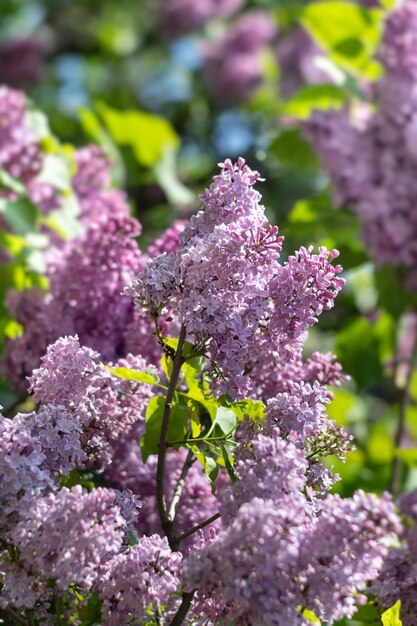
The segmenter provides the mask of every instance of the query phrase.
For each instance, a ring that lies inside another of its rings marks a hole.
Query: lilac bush
[[[307,610],[329,625],[352,615],[372,588],[380,595],[382,604],[390,604],[383,578],[393,579],[392,539],[412,541],[412,532],[404,530],[389,493],[379,497],[359,491],[347,499],[329,492],[338,477],[330,468],[331,456],[343,460],[353,447],[352,437],[325,412],[335,388],[348,380],[332,354],[306,351],[307,331],[330,309],[344,284],[337,251],[305,246],[281,259],[284,237],[268,221],[257,188],[261,176],[240,158],[236,163],[226,160],[201,198],[202,209],[187,222],[177,222],[141,252],[136,239],[142,226],[130,214],[125,196],[110,187],[109,162],[102,150],[92,146],[76,151],[71,186],[79,205],[80,232],[71,238],[52,237],[46,265],[49,288],[10,293],[8,304],[23,328],[21,336],[9,339],[3,361],[5,372],[31,394],[21,412],[0,418],[0,616],[9,623],[42,624],[106,624],[271,626],[308,623]],[[20,167],[27,166],[28,180],[36,170],[39,145],[33,153],[34,164],[16,156]],[[25,107],[17,92],[7,91],[4,95]],[[3,141],[16,141],[8,129]]]

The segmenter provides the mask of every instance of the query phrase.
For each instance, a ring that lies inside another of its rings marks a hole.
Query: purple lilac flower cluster
[[[400,511],[407,517],[407,523],[401,535],[401,542],[391,549],[384,561],[383,568],[379,578],[372,584],[372,590],[378,598],[378,602],[382,609],[386,609],[391,606],[399,599],[401,600],[401,618],[404,626],[411,626],[415,623],[416,607],[417,578],[417,489],[401,496],[399,500]]]
[[[134,424],[144,419],[144,410],[151,393],[149,386],[115,378],[99,364],[99,356],[90,349],[81,347],[76,337],[62,338],[49,348],[40,368],[34,371],[30,383],[39,408],[30,414],[19,414],[13,420],[1,418],[0,454],[1,544],[0,576],[2,580],[0,607],[32,610],[42,623],[47,623],[47,612],[54,595],[70,593],[75,584],[85,595],[91,589],[103,599],[105,610],[126,620],[132,603],[135,613],[142,615],[155,598],[166,603],[171,592],[178,588],[177,572],[182,556],[171,553],[165,538],[140,539],[139,544],[128,550],[126,545],[127,531],[137,523],[140,500],[129,491],[120,492],[100,487],[88,492],[79,485],[71,488],[60,488],[61,479],[71,471],[108,462],[110,449]],[[121,593],[120,585],[129,569],[134,571],[138,586],[133,598]],[[129,357],[117,365],[143,369],[147,366],[141,357]]]
[[[43,182],[39,179],[44,163],[44,156],[40,141],[32,127],[29,118],[29,112],[25,95],[21,92],[1,85],[0,90],[0,167],[13,177],[20,180],[23,184],[29,197],[39,208],[42,212],[47,213],[60,206],[60,191],[49,183]],[[6,189],[1,192],[0,196],[13,200],[16,199],[16,194],[12,191]]]
[[[275,38],[277,29],[275,24],[268,13],[253,10],[246,12],[236,19],[222,39],[206,43],[204,51],[204,69],[206,77],[215,101],[221,104],[240,103],[248,101],[257,87],[261,84],[264,76],[261,57],[262,53]]]
[[[334,198],[338,205],[346,204],[357,213],[362,223],[363,240],[377,264],[403,265],[409,268],[409,282],[414,288],[417,280],[415,272],[417,253],[416,243],[417,233],[417,223],[414,214],[414,200],[417,191],[415,172],[417,165],[417,135],[416,131],[417,99],[417,68],[416,61],[417,39],[417,1],[407,0],[387,17],[379,58],[385,69],[385,76],[374,86],[373,93],[378,108],[374,111],[362,104],[351,110],[316,112],[306,126],[306,134],[318,151],[334,185]]]
[[[95,146],[89,146],[75,152],[77,169],[73,179],[73,187],[80,205],[80,220],[85,230],[76,238],[58,242],[57,246],[51,250],[47,259],[46,276],[49,283],[49,291],[29,290],[8,293],[8,309],[24,329],[23,335],[7,342],[3,362],[3,374],[18,387],[26,387],[25,379],[38,364],[48,345],[61,336],[77,334],[82,344],[97,350],[105,361],[113,361],[129,353],[141,354],[150,362],[157,364],[162,354],[154,334],[154,324],[150,317],[138,313],[122,292],[126,284],[132,281],[148,258],[164,250],[173,251],[179,246],[178,235],[184,226],[179,220],[150,246],[146,254],[140,251],[135,238],[141,233],[141,226],[137,220],[129,216],[129,206],[123,193],[110,188],[110,163],[101,149]],[[167,325],[162,317],[159,323],[164,330]]]
[[[201,0],[197,3],[192,0],[164,0],[160,5],[159,20],[164,31],[171,37],[175,37],[193,30],[201,28],[207,22],[212,19],[229,17],[239,10],[245,0]]]
[[[303,28],[297,25],[289,32],[284,34],[279,40],[276,49],[277,60],[281,71],[280,82],[280,93],[283,98],[289,98],[300,88],[310,84],[316,84],[328,82],[329,78],[322,69],[317,66],[317,58],[322,52],[320,48]]]
[[[224,491],[221,508],[223,528],[213,542],[184,559],[182,569],[185,586],[199,590],[194,611],[205,615],[206,598],[210,598],[209,608],[211,621],[230,621],[234,624],[273,625],[296,624],[307,625],[298,607],[305,606],[329,624],[344,617],[351,617],[355,610],[355,594],[365,590],[367,582],[376,578],[388,551],[385,541],[388,534],[401,530],[390,497],[386,494],[381,499],[359,492],[350,500],[331,494],[321,501],[306,497],[306,463],[304,454],[290,441],[285,441],[276,429],[270,438],[259,434],[252,442],[252,452],[236,466],[241,479]]]
[[[305,331],[316,322],[317,316],[333,306],[334,299],[344,283],[340,277],[341,267],[331,265],[338,253],[321,247],[318,254],[314,254],[312,248],[302,248],[281,265],[279,258],[283,237],[279,236],[277,228],[267,224],[259,193],[252,187],[259,177],[241,159],[234,166],[229,160],[221,165],[221,172],[201,197],[206,208],[191,218],[181,237],[181,245],[177,253],[163,254],[149,260],[129,290],[138,306],[150,309],[154,315],[168,307],[179,319],[195,342],[206,345],[209,358],[222,368],[223,379],[217,381],[217,389],[235,396],[247,396],[257,385],[251,374],[253,365],[272,355],[285,361],[292,361],[300,356],[295,345],[305,339]]]

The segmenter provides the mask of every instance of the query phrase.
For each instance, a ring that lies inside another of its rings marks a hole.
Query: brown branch
[[[180,499],[185,483],[186,477],[189,471],[196,459],[190,449],[189,450],[185,461],[179,478],[175,488],[169,508],[168,513],[169,517],[173,520],[175,516],[176,509]]]
[[[176,614],[168,626],[180,626],[183,622],[187,614],[194,596],[195,591],[190,592],[183,592],[182,597],[182,601],[180,606]]]
[[[162,529],[167,537],[171,550],[178,551],[179,545],[173,531],[173,521],[168,512],[165,496],[165,474],[167,443],[167,439],[169,423],[172,408],[172,404],[182,365],[182,350],[184,345],[186,334],[186,328],[182,326],[180,332],[177,348],[173,362],[172,373],[170,378],[163,412],[159,444],[157,468],[157,501],[158,511]]]
[[[177,539],[178,543],[180,543],[186,538],[193,534],[199,530],[207,526],[215,521],[221,517],[221,513],[216,513],[215,515],[186,531],[180,535]]]

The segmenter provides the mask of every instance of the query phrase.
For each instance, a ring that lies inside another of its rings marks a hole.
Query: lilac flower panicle
[[[376,596],[379,607],[384,610],[389,609],[399,598],[401,602],[401,619],[404,626],[412,626],[415,621],[415,614],[417,587],[416,581],[417,569],[416,557],[417,553],[417,489],[401,495],[398,501],[398,505],[401,512],[406,518],[403,530],[399,535],[397,542],[391,548],[384,561],[383,567],[379,578],[374,581],[371,587],[371,592]]]
[[[301,26],[297,25],[278,39],[276,51],[277,60],[281,70],[280,83],[280,92],[285,99],[290,97],[301,88],[306,85],[317,84],[328,82],[329,76],[322,70],[318,66],[316,62],[317,57],[322,53],[320,48],[309,34]]]
[[[258,435],[251,443],[251,452],[240,459],[239,450],[237,456],[236,471],[241,478],[223,492],[221,497],[222,503],[222,522],[226,524],[231,522],[241,505],[255,497],[266,499],[279,498],[280,494],[285,495],[293,491],[302,491],[306,484],[306,479],[305,475],[307,468],[304,451],[300,450],[291,441],[287,441],[280,436],[280,431],[276,428],[270,436]]]
[[[180,581],[178,572],[182,557],[180,552],[172,552],[166,539],[155,534],[150,537],[142,537],[137,544],[133,546],[127,551],[118,554],[106,562],[96,583],[95,590],[103,601],[103,612],[106,622],[109,626],[128,625],[134,620],[140,622],[146,620],[148,607],[151,606],[154,612],[158,611],[160,606],[165,606],[170,603],[171,595],[179,589]],[[172,599],[174,605],[179,602]]]
[[[148,336],[153,321],[135,315],[133,304],[122,292],[126,284],[132,281],[144,262],[135,238],[140,231],[140,224],[131,217],[119,217],[102,219],[99,223],[92,223],[82,235],[66,242],[60,249],[51,253],[47,267],[47,275],[50,285],[50,291],[29,290],[9,295],[8,303],[11,311],[24,328],[23,336],[7,341],[2,363],[4,376],[11,379],[16,387],[23,387],[25,379],[39,363],[48,346],[61,336],[78,334],[82,343],[101,353],[103,361],[114,361],[127,355],[129,348],[134,348],[146,357],[148,353],[154,363],[158,361],[156,341],[141,341],[141,336]],[[135,333],[132,329],[132,325],[138,328]]]
[[[112,447],[121,438],[127,435],[135,422],[144,420],[144,412],[152,393],[151,387],[147,385],[128,381],[115,377],[101,365],[99,354],[86,347],[81,347],[77,337],[68,337],[60,339],[49,347],[40,368],[34,371],[29,380],[35,399],[41,403],[40,413],[61,411],[63,420],[67,414],[75,425],[74,430],[78,431],[82,449],[90,461],[105,464],[109,462]],[[115,365],[140,370],[147,369],[147,365],[143,358],[129,355],[126,359],[121,360]]]
[[[165,252],[168,254],[177,252],[177,251],[180,246],[180,236],[187,224],[186,220],[181,219],[177,219],[161,234],[153,240],[152,240],[147,249],[147,255],[152,258],[157,256]]]
[[[325,410],[325,406],[329,401],[326,388],[321,386],[317,381],[312,387],[309,383],[298,383],[294,382],[290,384],[290,391],[278,394],[268,402],[267,409],[267,425],[277,426],[284,435],[293,432],[297,433],[300,439],[304,441],[314,434],[322,432],[326,430],[328,420]]]
[[[366,248],[378,265],[406,266],[408,286],[414,289],[416,284],[416,221],[414,215],[414,200],[416,193],[416,181],[414,173],[417,165],[415,122],[417,113],[417,66],[415,52],[417,48],[417,5],[415,0],[407,0],[387,15],[379,56],[385,71],[384,77],[372,87],[369,94],[375,103],[374,108],[365,103],[355,104],[351,108],[338,111],[315,112],[305,126],[305,133],[317,150],[333,184],[335,203],[339,206],[345,204],[357,214],[362,225],[362,235]]]
[[[214,393],[227,393],[236,397],[245,397],[253,391],[257,374],[251,380],[251,371],[259,363],[274,356],[288,358],[294,349],[294,343],[316,320],[318,315],[332,307],[334,299],[344,283],[340,277],[341,267],[331,265],[338,253],[321,248],[316,256],[311,249],[302,248],[282,266],[279,261],[283,238],[276,227],[268,225],[260,200],[262,196],[252,187],[261,176],[247,166],[241,157],[235,165],[229,159],[220,164],[221,172],[201,197],[205,208],[192,217],[180,237],[180,247],[176,252],[164,253],[150,260],[127,291],[134,299],[138,309],[149,309],[155,314],[166,309],[187,328],[187,332],[198,343],[207,343],[210,356],[222,369],[225,379],[213,382]]]
[[[0,47],[0,83],[4,83],[13,87],[18,87],[27,86],[37,82],[41,75],[44,63],[44,59],[46,51],[44,45],[38,37],[23,37],[7,39]]]
[[[1,533],[7,532],[19,518],[20,514],[30,509],[33,499],[54,487],[54,482],[44,463],[46,458],[41,446],[23,426],[19,418],[11,420],[0,417],[0,506],[2,513],[0,519]]]
[[[270,626],[306,623],[298,610],[300,605],[308,607],[331,625],[335,620],[353,616],[358,593],[365,590],[367,583],[378,576],[389,548],[387,540],[391,534],[400,532],[401,527],[389,496],[385,493],[380,499],[357,492],[353,498],[343,500],[338,496],[312,500],[305,489],[307,477],[305,454],[290,441],[284,441],[276,429],[272,439],[259,434],[253,441],[253,458],[245,457],[241,477],[223,494],[222,517],[225,526],[209,545],[187,555],[182,564],[183,579],[186,589],[198,589],[196,612],[204,615],[205,602],[208,598],[212,621],[224,619],[243,626],[247,624]]]
[[[103,190],[109,187],[110,181],[110,174],[109,169],[110,163],[103,150],[99,146],[91,145],[75,151],[75,159],[77,170],[73,178],[73,186],[79,198],[85,198]]]
[[[306,589],[305,602],[318,617],[331,623],[345,617],[352,617],[356,609],[355,593],[365,591],[368,582],[376,579],[382,567],[384,558],[388,552],[388,536],[401,532],[401,526],[393,507],[390,495],[386,493],[379,499],[373,494],[367,495],[359,490],[353,497],[343,499],[336,495],[330,495],[324,500],[320,514],[312,535],[304,540],[301,550],[301,560],[306,561],[304,565],[308,582]]]
[[[214,98],[219,104],[226,104],[232,102],[243,103],[249,100],[258,86],[262,83],[263,77],[261,54],[274,39],[277,31],[276,25],[267,12],[252,10],[242,15],[231,25],[222,39],[213,41],[206,44],[205,53],[205,73]]]
[[[70,584],[76,583],[85,589],[90,589],[97,577],[102,562],[119,552],[123,542],[123,529],[126,523],[115,503],[115,495],[113,491],[105,488],[97,488],[88,494],[78,485],[69,490],[64,487],[59,492],[50,494],[38,500],[29,514],[13,530],[12,537],[15,545],[19,548],[20,558],[26,569],[35,572],[40,576],[54,579],[59,589],[65,592]]]

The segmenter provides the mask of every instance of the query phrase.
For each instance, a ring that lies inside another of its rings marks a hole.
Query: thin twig
[[[404,377],[400,387],[401,391],[401,398],[398,422],[394,440],[394,444],[396,449],[401,447],[404,436],[406,421],[406,415],[408,407],[410,403],[410,388],[413,372],[413,364],[417,348],[417,331],[415,313],[412,320],[414,326],[410,329],[413,334],[412,348],[405,363],[397,363],[397,373],[402,364],[405,368]],[[402,461],[400,457],[394,455],[393,459],[390,482],[390,491],[395,495],[397,494],[400,486],[401,478]]]
[[[186,531],[180,535],[177,539],[178,543],[180,543],[185,539],[199,530],[207,526],[215,521],[221,517],[221,513],[216,513],[215,515]]]
[[[186,477],[189,471],[196,459],[193,454],[191,450],[189,450],[185,461],[179,478],[175,488],[169,508],[168,515],[172,521],[175,516],[176,508],[179,502],[184,486]]]
[[[172,373],[170,378],[163,412],[159,444],[157,468],[157,499],[158,511],[162,529],[167,537],[170,546],[172,550],[177,551],[179,546],[173,531],[173,522],[168,513],[165,496],[165,474],[167,443],[168,430],[173,400],[182,364],[182,350],[184,345],[186,334],[186,328],[182,326],[180,332],[177,348],[173,362]]]
[[[190,592],[183,592],[182,597],[182,601],[180,606],[176,614],[168,626],[180,626],[185,618],[187,614],[191,604],[195,591]]]

